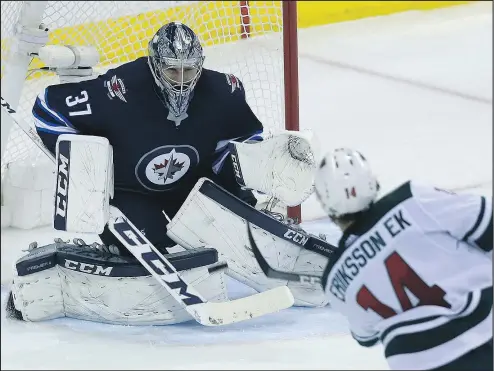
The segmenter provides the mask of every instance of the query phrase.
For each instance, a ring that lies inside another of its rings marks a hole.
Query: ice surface
[[[309,127],[317,133],[323,150],[346,145],[360,149],[369,159],[380,176],[384,187],[388,189],[411,177],[442,186],[491,194],[492,174],[492,2],[480,3],[428,12],[410,12],[397,15],[324,26],[300,31],[300,110],[302,127]],[[65,319],[36,323],[25,323],[7,320],[2,309],[1,356],[2,369],[265,369],[387,369],[380,345],[370,349],[360,348],[349,335],[345,318],[328,308],[315,309],[291,308],[280,313],[222,328],[207,328],[194,323],[157,327],[135,327],[115,326]],[[52,240],[53,234],[47,227],[33,232],[2,230],[2,308],[7,296],[10,265],[30,241],[37,240],[42,244]],[[313,220],[324,215],[312,197],[304,206],[305,227],[312,232],[329,227],[325,220]],[[251,290],[232,280],[229,284],[231,297],[247,295]]]

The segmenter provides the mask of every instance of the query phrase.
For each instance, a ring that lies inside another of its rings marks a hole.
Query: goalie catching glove
[[[267,194],[279,200],[287,206],[298,206],[313,193],[313,178],[316,167],[317,154],[315,140],[311,134],[284,130],[267,136],[261,142],[249,143],[232,141],[229,145],[236,179],[241,186]]]

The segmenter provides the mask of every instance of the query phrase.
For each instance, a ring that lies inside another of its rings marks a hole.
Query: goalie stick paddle
[[[276,270],[272,268],[262,254],[257,245],[253,237],[251,228],[250,223],[247,223],[248,232],[248,236],[251,248],[258,263],[261,269],[267,277],[277,279],[301,283],[309,285],[322,285],[321,280],[322,276],[302,274],[297,273],[293,272],[287,272]]]
[[[149,272],[192,317],[202,325],[211,326],[225,325],[250,319],[291,307],[294,303],[294,298],[287,286],[283,286],[232,301],[220,302],[209,302],[203,299],[194,287],[185,281],[175,268],[145,237],[118,208],[111,206],[108,224],[109,229],[115,236]],[[32,127],[18,117],[18,113],[1,96],[1,106],[11,117],[14,123],[18,125],[49,159],[56,163],[56,160],[52,153],[48,150]]]

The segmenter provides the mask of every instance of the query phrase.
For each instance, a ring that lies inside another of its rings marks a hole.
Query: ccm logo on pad
[[[66,141],[60,141],[58,146],[57,177],[57,182],[55,204],[54,227],[57,230],[66,230],[66,226],[67,220],[66,216],[67,212],[67,198],[69,183],[70,159],[70,142]]]
[[[72,270],[76,270],[81,272],[86,273],[97,275],[103,275],[110,276],[113,267],[105,267],[98,265],[89,264],[75,261],[67,259],[65,259],[64,267]]]

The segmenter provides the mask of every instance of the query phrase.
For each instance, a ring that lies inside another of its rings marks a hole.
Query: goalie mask
[[[201,74],[204,60],[203,50],[199,40],[195,33],[187,26],[178,22],[171,22],[161,27],[157,32],[149,43],[148,48],[149,55],[148,62],[158,88],[158,94],[168,108],[170,112],[168,119],[175,121],[180,121],[186,118],[186,112],[193,95],[193,90]]]

